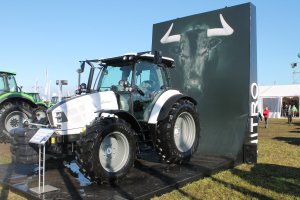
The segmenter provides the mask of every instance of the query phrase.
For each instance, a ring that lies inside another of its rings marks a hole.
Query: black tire
[[[29,141],[35,133],[36,133],[37,129],[14,129],[16,130],[12,131],[13,140],[12,140],[10,148],[12,157],[12,161],[16,163],[27,164],[37,164],[38,162],[38,147],[33,144],[29,144]]]
[[[82,171],[93,181],[100,183],[112,183],[125,176],[133,165],[135,159],[136,149],[136,140],[134,131],[127,122],[119,118],[106,118],[102,119],[98,118],[91,125],[87,127],[86,133],[84,134],[79,142],[79,147],[76,153],[76,159]]]
[[[31,146],[28,144],[11,144],[10,149],[10,150],[13,155],[20,156],[30,156],[37,155],[37,151]]]
[[[14,137],[12,142],[10,143],[13,145],[24,145],[28,144],[30,139],[31,139],[31,137],[19,136],[18,137]]]
[[[26,120],[33,121],[34,117],[33,113],[28,104],[24,102],[24,103],[20,102],[15,105],[8,103],[6,103],[6,105],[1,107],[0,124],[0,143],[3,142],[10,142],[12,138],[11,137],[9,133],[12,129],[17,128],[22,128],[23,126],[23,121]]]
[[[192,102],[186,99],[180,99],[178,102],[174,103],[169,112],[168,117],[163,120],[158,122],[157,126],[157,130],[155,136],[155,147],[157,152],[161,159],[167,163],[181,163],[188,162],[193,154],[197,149],[199,141],[200,135],[200,129],[199,118],[196,107]]]
[[[0,143],[10,143],[11,141],[11,137],[5,133],[2,132],[0,127]],[[11,102],[5,102],[1,104],[0,109],[0,118],[1,120],[1,115],[9,108],[13,106],[13,103]]]
[[[34,155],[26,156],[13,155],[11,156],[12,158],[12,162],[22,164],[37,164],[38,162],[38,156]]]
[[[1,116],[3,112],[7,110],[9,108],[13,106],[13,103],[11,102],[5,102],[1,104],[0,111],[0,116]]]
[[[13,139],[12,144],[14,145],[18,145],[29,144],[29,140],[34,136],[38,129],[25,128],[15,129],[10,133],[12,135]]]

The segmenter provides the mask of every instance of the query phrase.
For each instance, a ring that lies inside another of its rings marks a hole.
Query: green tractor
[[[39,93],[35,92],[25,92],[29,95],[33,97],[34,101],[37,106],[38,107],[34,108],[34,112],[36,116],[37,120],[40,120],[47,117],[45,111],[50,107],[52,106],[50,104],[46,104],[40,97]]]
[[[39,118],[41,112],[37,109],[39,108],[32,96],[26,93],[22,92],[21,88],[17,84],[15,78],[16,73],[3,71],[0,71],[0,143],[10,142],[10,136],[9,132],[13,129],[23,127],[23,122],[26,120],[32,121],[34,119]],[[46,108],[45,109],[43,114],[45,117]]]

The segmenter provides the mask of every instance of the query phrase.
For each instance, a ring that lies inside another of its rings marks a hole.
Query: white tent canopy
[[[280,118],[281,116],[283,99],[284,97],[291,98],[296,97],[300,98],[300,84],[294,84],[292,85],[279,85],[263,86],[259,86],[258,111],[259,110],[262,114],[263,108],[264,106],[268,106],[270,110],[270,117],[273,118]],[[295,107],[299,108],[299,102],[297,106]]]

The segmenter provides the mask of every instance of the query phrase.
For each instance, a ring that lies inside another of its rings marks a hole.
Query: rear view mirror
[[[108,70],[106,69],[104,69],[103,72],[104,75],[108,75]]]
[[[85,83],[81,83],[80,88],[82,90],[86,90],[87,87]]]
[[[74,92],[78,95],[79,95],[84,92],[86,92],[86,87],[87,87],[85,83],[81,83],[77,90]]]
[[[83,62],[82,60],[80,68],[81,69],[81,73],[84,72],[85,64],[84,60]]]

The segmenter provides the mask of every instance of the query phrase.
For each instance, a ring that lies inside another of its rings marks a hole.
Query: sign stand
[[[46,151],[45,144],[52,135],[54,132],[54,130],[52,129],[46,129],[42,128],[37,131],[37,132],[30,140],[29,142],[32,143],[38,144],[39,148],[39,156],[38,177],[38,187],[30,188],[31,191],[35,193],[40,194],[49,192],[59,190],[59,189],[50,185],[45,185],[45,167],[46,169],[45,160],[46,158],[45,153]],[[41,176],[42,178],[42,189],[41,186]],[[42,176],[41,173],[41,168],[42,170]]]

